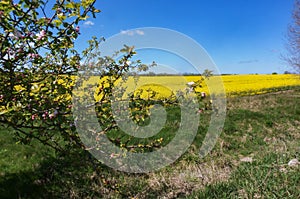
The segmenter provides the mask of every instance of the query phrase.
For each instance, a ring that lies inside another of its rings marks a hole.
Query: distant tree
[[[153,72],[148,72],[148,76],[154,76],[157,75]]]
[[[287,40],[288,38],[287,48],[289,55],[284,57],[286,58],[285,59],[291,67],[295,68],[295,69],[299,74],[300,72],[300,0],[295,0],[295,4],[293,14],[292,13],[293,20],[291,25],[289,26],[288,31]]]
[[[208,78],[213,75],[213,71],[207,69],[206,68],[202,74],[202,76],[205,76],[203,77]]]

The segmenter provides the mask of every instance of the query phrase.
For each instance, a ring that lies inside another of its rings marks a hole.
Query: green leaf
[[[69,23],[65,22],[63,22],[63,25],[66,29],[69,25]]]
[[[0,113],[0,115],[6,114],[6,113],[10,111],[11,110],[1,110]]]
[[[43,91],[47,91],[50,90],[46,87],[44,87],[40,90]]]
[[[66,16],[62,13],[58,14],[57,13],[57,17],[62,21],[64,21],[66,18]]]
[[[3,0],[0,2],[0,6],[1,4],[4,5],[9,5],[10,4],[10,0]]]
[[[71,3],[66,4],[66,8],[73,9],[75,8],[75,6],[74,2],[69,2]]]
[[[60,20],[53,20],[53,22],[58,28],[62,23],[62,21]]]
[[[79,17],[80,20],[86,20],[90,17],[86,15],[86,16]]]

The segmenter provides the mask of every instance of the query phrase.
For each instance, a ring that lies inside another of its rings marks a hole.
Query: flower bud
[[[80,30],[80,27],[78,25],[75,29],[75,30],[78,34]]]

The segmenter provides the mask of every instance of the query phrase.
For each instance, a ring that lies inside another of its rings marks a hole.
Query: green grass
[[[162,147],[166,145],[174,138],[175,134],[179,127],[180,119],[180,108],[176,106],[172,106],[174,107],[166,107],[166,108],[167,115],[166,124],[158,133],[151,137],[146,139],[141,138],[137,138],[133,136],[131,136],[122,131],[118,129],[115,129],[109,132],[108,133],[107,135],[111,141],[115,143],[119,148],[121,144],[124,148],[125,148],[132,151],[131,147],[135,146],[139,146],[138,145],[141,147],[134,148],[134,152],[139,152],[144,151],[142,152],[152,151]],[[160,143],[159,141],[162,137],[162,141]],[[151,121],[147,121],[148,124]]]
[[[33,173],[40,168],[42,162],[46,159],[54,156],[54,152],[46,148],[39,143],[33,142],[31,146],[16,144],[16,140],[11,135],[12,130],[2,128],[0,131],[0,177],[0,198],[16,198],[19,196],[28,194],[35,190],[36,190],[37,186],[32,182],[37,176],[33,175],[29,175],[29,173]],[[42,189],[38,189],[37,188],[38,192],[43,191]]]
[[[207,186],[204,190],[199,191],[192,194],[187,198],[300,198],[300,181],[299,168],[286,168],[285,164],[289,161],[289,157],[294,155],[288,154],[267,153],[264,157],[261,157],[252,163],[241,163],[238,167],[231,175],[228,181]],[[293,154],[299,157],[299,154]]]
[[[256,96],[246,96],[238,98],[229,98],[226,122],[222,133],[213,151],[203,159],[199,158],[198,151],[207,128],[210,116],[209,112],[202,114],[197,136],[189,150],[177,161],[171,165],[158,171],[146,174],[129,174],[116,171],[100,164],[95,165],[88,153],[78,150],[67,156],[62,154],[58,155],[44,146],[35,142],[30,146],[16,144],[11,134],[11,129],[0,128],[0,198],[134,198],[266,198],[300,198],[300,167],[290,167],[286,164],[293,158],[300,160],[300,108],[299,103],[300,87],[290,90]],[[177,128],[176,123],[178,112],[177,108],[168,110],[168,122],[161,134],[157,138],[163,136],[167,143],[172,137],[172,131]],[[129,139],[124,135],[111,132],[110,136],[116,139]],[[252,158],[253,162],[241,162],[244,157]]]

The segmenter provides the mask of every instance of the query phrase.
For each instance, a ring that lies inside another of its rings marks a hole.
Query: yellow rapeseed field
[[[280,90],[281,88],[293,86],[300,86],[300,75],[294,75],[288,74],[286,75],[229,75],[221,76],[224,86],[227,97],[228,96],[252,95],[260,94],[272,91]],[[208,92],[207,86],[204,86],[203,91]]]
[[[279,90],[286,87],[295,86],[300,86],[300,75],[285,74],[287,75],[234,75],[216,76],[205,79],[202,83],[203,88],[197,87],[195,91],[206,92],[209,96],[211,88],[206,85],[214,85],[213,92],[221,92],[217,89],[219,86],[221,91],[222,85],[225,91],[227,96],[231,96],[254,95]],[[158,97],[167,97],[173,92],[187,89],[187,82],[197,82],[202,78],[199,76],[141,76],[139,79],[138,84],[134,84],[133,78],[130,78],[125,84],[130,92],[137,89],[141,88],[145,90],[150,89],[158,92]],[[217,79],[222,81],[223,85],[218,82],[219,85],[215,85],[214,83]],[[145,95],[142,97],[146,97]]]
[[[126,82],[118,81],[116,88],[121,87],[126,89],[126,93],[136,92],[140,89],[143,89],[144,91],[151,90],[157,92],[156,97],[157,98],[169,97],[172,93],[174,94],[178,91],[187,91],[189,82],[196,82],[202,79],[202,84],[201,82],[202,87],[197,86],[195,90],[199,92],[205,92],[208,96],[211,93],[219,94],[223,89],[228,97],[231,96],[254,95],[279,90],[286,87],[295,86],[300,86],[300,76],[298,75],[286,74],[288,75],[236,75],[214,76],[208,78],[204,78],[204,80],[199,76],[141,76],[137,79],[130,77]],[[95,85],[100,82],[99,77],[95,76],[85,83]],[[36,84],[32,91],[34,92],[40,89]],[[149,94],[145,92],[142,95],[143,98],[148,98]],[[98,93],[99,89],[95,89],[95,93]],[[100,97],[95,95],[97,101]],[[70,97],[64,96],[64,98],[69,98]],[[63,79],[59,82],[62,83]],[[23,89],[18,87],[19,90]]]

